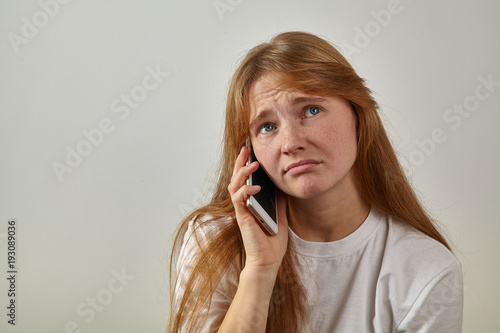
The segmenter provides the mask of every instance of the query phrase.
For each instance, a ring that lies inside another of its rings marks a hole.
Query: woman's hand
[[[254,268],[258,270],[263,269],[277,272],[286,250],[288,239],[288,224],[286,216],[286,199],[283,193],[278,193],[278,234],[271,236],[264,232],[264,231],[246,205],[246,201],[250,195],[254,195],[260,191],[260,186],[256,185],[252,186],[246,184],[247,177],[258,169],[258,162],[254,162],[249,165],[246,165],[250,153],[248,147],[244,146],[241,150],[235,164],[231,181],[228,187],[235,210],[236,217],[243,239],[246,255],[245,269]]]
[[[267,235],[247,207],[246,202],[249,196],[260,192],[260,186],[251,186],[246,184],[247,177],[258,169],[258,161],[246,166],[249,155],[249,147],[243,147],[235,163],[232,178],[228,187],[235,210],[236,217],[243,239],[246,255],[246,262],[239,279],[238,288],[218,332],[244,332],[265,333],[269,306],[278,270],[286,250],[288,239],[288,225],[286,217],[286,200],[284,195],[280,193],[278,197],[278,234],[273,236]]]

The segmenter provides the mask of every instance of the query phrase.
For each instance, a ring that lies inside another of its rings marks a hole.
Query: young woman
[[[302,32],[287,32],[251,49],[233,76],[227,100],[223,155],[216,189],[209,204],[194,211],[182,223],[176,237],[173,259],[178,255],[176,276],[169,327],[171,332],[460,332],[462,319],[462,277],[460,264],[450,251],[449,246],[418,201],[402,170],[377,113],[377,105],[363,81],[339,52],[322,38]],[[260,226],[246,206],[246,199],[260,190],[259,186],[246,185],[247,177],[258,169],[259,162],[280,191],[278,202],[278,234],[270,237]],[[249,150],[244,144],[249,136],[258,162],[247,165]]]

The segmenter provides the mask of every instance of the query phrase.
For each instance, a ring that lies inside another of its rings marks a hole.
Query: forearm
[[[218,332],[250,332],[254,333],[265,332],[270,301],[275,283],[277,273],[276,269],[263,270],[250,268],[247,267],[242,270],[237,291],[229,309]]]

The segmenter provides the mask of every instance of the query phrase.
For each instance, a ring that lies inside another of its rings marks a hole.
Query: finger
[[[247,180],[250,175],[258,169],[258,164],[257,162],[255,163],[250,164],[252,165],[245,166],[239,170],[238,170],[236,174],[234,174],[229,185],[228,184],[228,189],[231,195],[232,195],[237,191],[243,186],[247,184]]]
[[[248,160],[249,156],[249,151],[248,147],[244,146],[241,149],[239,154],[235,162],[235,164],[233,170],[233,175],[237,173],[238,170],[245,166]]]
[[[236,219],[239,225],[255,222],[255,218],[248,208],[246,204],[248,198],[252,195],[254,195],[260,191],[261,187],[257,185],[252,186],[250,185],[244,185],[235,193],[231,197],[235,211]]]
[[[230,184],[228,186],[228,190],[232,193],[236,192],[242,186],[246,184],[246,181],[250,175],[258,169],[259,164],[256,161],[248,165],[244,165],[239,168],[239,169],[235,167],[234,172],[232,176]]]
[[[249,197],[258,193],[261,189],[262,188],[258,185],[244,185],[234,193],[231,197],[233,204],[235,207],[235,209],[244,207],[245,209],[243,210],[247,211],[247,208],[246,203]]]
[[[245,166],[246,162],[248,159],[248,155],[249,153],[245,146],[243,147],[242,147],[234,165],[230,183],[228,186],[229,191],[232,193],[238,190],[241,185],[237,184],[236,180],[238,172]]]

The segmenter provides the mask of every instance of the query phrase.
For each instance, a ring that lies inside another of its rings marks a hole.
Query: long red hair
[[[239,263],[234,276],[236,281],[245,261],[245,250],[235,218],[234,210],[227,188],[231,178],[235,160],[249,133],[247,119],[249,107],[248,92],[251,85],[256,79],[271,73],[277,75],[283,83],[307,94],[325,96],[335,95],[343,98],[350,103],[357,118],[358,138],[357,158],[353,168],[358,189],[365,200],[374,208],[411,225],[449,248],[448,244],[420,203],[406,177],[389,140],[377,111],[378,106],[365,84],[345,58],[328,42],[312,34],[301,32],[286,32],[276,36],[268,42],[259,45],[250,50],[237,69],[232,78],[227,98],[222,158],[218,174],[218,180],[210,203],[195,210],[182,221],[175,238],[171,259],[171,309],[168,330],[176,333],[182,326],[193,332],[196,321],[200,320],[202,310],[209,307],[211,297],[223,275],[234,262]],[[304,310],[304,291],[296,273],[294,256],[290,242],[278,274],[268,317],[267,332],[300,332],[302,323],[306,320]],[[174,271],[177,256],[190,221],[197,221],[203,216],[211,218],[198,224],[210,224],[216,226],[217,233],[212,233],[203,249],[196,258],[194,266],[188,281],[183,287],[184,294],[175,296],[172,287],[176,282]],[[195,294],[196,302],[189,301]]]

